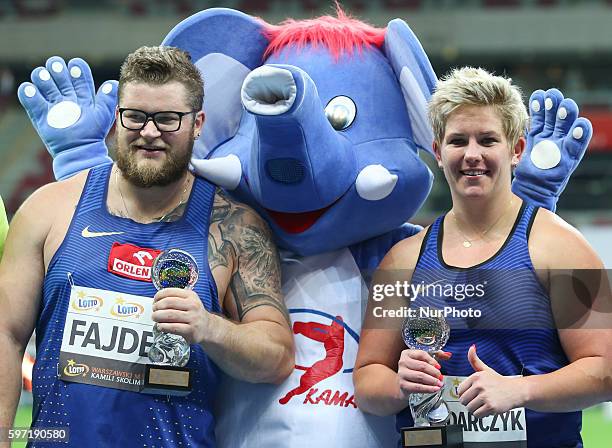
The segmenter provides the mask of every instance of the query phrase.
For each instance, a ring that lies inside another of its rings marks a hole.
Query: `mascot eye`
[[[325,113],[328,120],[334,129],[339,131],[344,130],[352,124],[356,115],[356,108],[355,104],[351,98],[344,96],[336,96],[330,100],[325,109]]]

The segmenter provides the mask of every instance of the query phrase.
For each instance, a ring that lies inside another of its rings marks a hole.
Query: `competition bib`
[[[152,298],[86,287],[72,286],[64,329],[57,375],[64,381],[82,383],[133,391],[140,391],[143,384],[145,365],[149,363],[147,352],[152,343]]]
[[[445,376],[445,389],[443,393],[443,398],[447,403],[451,413],[451,419],[449,424],[457,424],[463,426],[463,438],[467,448],[494,448],[527,448],[526,417],[524,408],[516,408],[502,414],[480,418],[476,417],[468,411],[466,407],[459,402],[459,397],[457,393],[457,387],[468,377],[450,376]]]

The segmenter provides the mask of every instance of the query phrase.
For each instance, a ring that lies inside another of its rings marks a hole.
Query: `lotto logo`
[[[71,305],[74,310],[84,312],[93,310],[98,311],[101,309],[104,303],[103,299],[100,297],[88,295],[82,290],[77,292],[76,296],[72,302]]]
[[[115,303],[112,307],[110,311],[111,315],[122,318],[127,317],[140,317],[144,311],[143,306],[138,303],[125,301],[123,298],[118,298]]]
[[[78,376],[86,376],[90,369],[86,364],[77,364],[73,359],[69,359],[67,364],[64,368],[64,374],[71,377]]]

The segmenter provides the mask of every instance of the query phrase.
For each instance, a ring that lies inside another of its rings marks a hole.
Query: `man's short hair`
[[[126,83],[135,82],[157,85],[165,84],[172,81],[177,81],[184,85],[187,93],[187,101],[193,110],[199,111],[202,107],[204,87],[200,72],[192,62],[189,53],[174,47],[164,46],[147,47],[143,46],[127,56],[120,69],[119,88],[119,98],[121,98],[122,90]]]
[[[512,79],[501,76],[496,76],[481,68],[465,67],[454,69],[439,81],[429,104],[429,119],[433,129],[435,142],[442,143],[448,118],[457,108],[468,105],[481,106],[493,106],[498,113],[502,123],[504,134],[511,148],[514,147],[527,128],[529,117],[523,101],[520,88],[512,83]]]

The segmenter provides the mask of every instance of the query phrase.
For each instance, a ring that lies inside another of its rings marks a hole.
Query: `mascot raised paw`
[[[513,190],[518,196],[531,198],[544,207],[554,211],[559,197],[564,189],[571,174],[578,165],[584,154],[592,135],[592,126],[589,120],[579,116],[578,106],[571,98],[564,99],[563,95],[558,89],[550,89],[545,92],[541,90],[534,91],[529,100],[530,129],[527,135],[527,145],[523,162],[516,168]]]
[[[203,76],[205,88],[204,110],[207,118],[201,138],[195,142],[193,164],[198,173],[217,183],[238,199],[251,205],[267,220],[283,253],[283,288],[297,346],[295,371],[280,385],[247,384],[228,377],[217,397],[217,440],[220,447],[391,447],[398,443],[393,417],[381,418],[361,413],[354,399],[352,375],[368,291],[364,273],[373,270],[394,243],[417,232],[420,228],[406,223],[422,205],[432,186],[432,174],[418,156],[420,151],[431,151],[433,137],[427,121],[426,105],[437,79],[419,42],[406,23],[396,18],[384,28],[375,28],[343,14],[304,21],[288,20],[277,27],[232,9],[207,9],[183,21],[170,32],[163,43],[188,50]],[[566,100],[566,116],[557,103],[553,118],[543,95],[536,93],[544,110],[531,107],[535,125],[528,139],[533,148],[519,166],[515,191],[528,201],[552,208],[591,137],[590,123],[577,117],[578,110]],[[59,129],[47,125],[51,101],[47,95],[25,97],[23,84],[19,95],[63,174],[72,173],[98,162],[95,155],[105,151],[103,138],[92,131],[90,140],[80,133],[80,139],[96,147],[91,159],[82,151],[77,159],[61,156],[72,149],[70,126]],[[99,102],[91,102],[82,114],[90,120],[107,114],[93,114]],[[558,148],[559,161],[552,165],[551,144]],[[112,107],[102,100],[101,107]]]
[[[103,143],[114,121],[114,111],[117,100],[117,81],[108,81],[102,85],[96,96],[92,74],[89,67],[84,60],[78,58],[70,60],[67,65],[64,60],[56,56],[48,59],[44,67],[37,67],[31,74],[32,83],[22,83],[18,90],[18,97],[34,126],[53,158],[53,168],[56,179],[63,179],[81,170],[89,167],[112,162]]]

